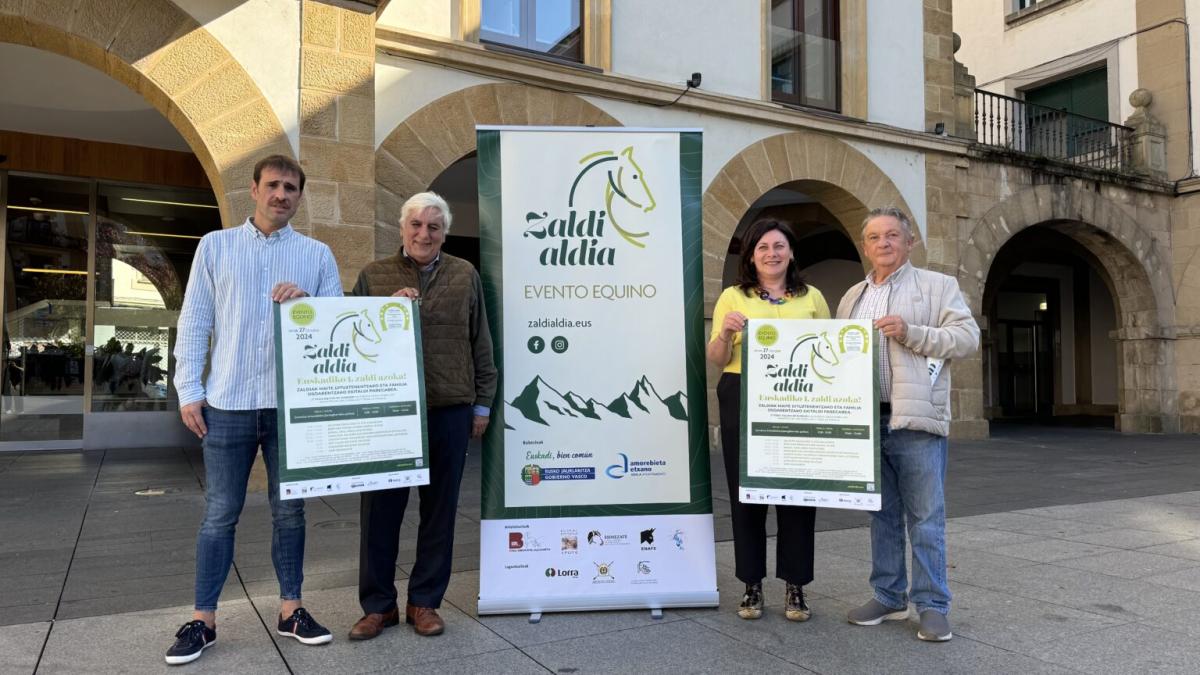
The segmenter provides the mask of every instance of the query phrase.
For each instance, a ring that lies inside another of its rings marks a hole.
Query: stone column
[[[1128,167],[1135,172],[1159,180],[1167,180],[1166,137],[1166,127],[1151,114],[1148,109],[1153,100],[1153,96],[1147,89],[1139,88],[1130,93],[1129,101],[1136,111],[1125,121],[1125,125],[1134,129],[1126,156],[1122,159],[1128,162]]]
[[[923,44],[925,79],[924,83],[925,97],[925,117],[926,131],[933,131],[938,123],[945,124],[944,133],[950,133],[954,124],[954,81],[952,15],[949,2],[945,0],[923,0]]]
[[[1178,389],[1174,358],[1174,336],[1164,332],[1125,328],[1110,334],[1117,342],[1120,367],[1118,373],[1118,430],[1127,433],[1172,433],[1179,432]]]
[[[953,125],[947,130],[951,135],[961,138],[972,140],[976,140],[975,120],[975,94],[976,78],[970,74],[966,66],[955,59],[953,64],[954,68],[954,116]],[[953,33],[953,47],[955,54],[961,48],[961,39],[958,33]]]
[[[344,288],[351,288],[361,267],[375,258],[374,61],[374,6],[348,0],[303,0],[301,12],[300,125],[300,161],[308,176],[306,203],[310,234],[330,245],[338,261]]]

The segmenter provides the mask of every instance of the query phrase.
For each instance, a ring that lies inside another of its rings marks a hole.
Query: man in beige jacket
[[[915,239],[909,218],[896,207],[871,210],[863,224],[863,250],[873,269],[866,279],[850,288],[839,303],[836,317],[873,321],[877,334],[879,372],[882,510],[872,513],[871,534],[873,599],[848,613],[848,622],[869,627],[890,620],[907,619],[910,599],[921,617],[917,638],[929,641],[948,641],[952,636],[948,616],[951,596],[946,575],[944,482],[950,417],[950,359],[965,357],[979,348],[980,332],[953,277],[913,267],[908,259]],[[911,592],[905,563],[905,529],[913,552]]]

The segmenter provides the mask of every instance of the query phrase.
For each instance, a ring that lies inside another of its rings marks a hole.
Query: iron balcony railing
[[[1119,172],[1130,169],[1132,128],[1102,120],[1031,103],[991,92],[975,89],[975,126],[977,142],[983,145],[1066,162],[1086,167]]]

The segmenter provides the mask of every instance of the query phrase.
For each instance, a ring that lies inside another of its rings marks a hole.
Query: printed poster
[[[429,472],[419,314],[408,298],[346,297],[342,298],[302,298],[275,305],[277,386],[281,498],[292,499],[429,484]]]
[[[880,479],[878,397],[876,390],[874,332],[870,322],[854,320],[750,319],[743,335],[742,427],[739,498],[740,502],[868,510],[880,510]]]

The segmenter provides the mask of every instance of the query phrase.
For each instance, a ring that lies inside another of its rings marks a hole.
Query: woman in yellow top
[[[748,318],[829,319],[830,314],[826,301],[817,289],[805,283],[793,255],[796,241],[788,223],[768,219],[757,221],[749,227],[743,239],[738,282],[723,291],[714,308],[712,334],[707,349],[707,360],[724,370],[718,384],[720,433],[732,512],[737,577],[747,585],[738,613],[742,619],[758,619],[762,613],[762,581],[766,575],[766,505],[740,503],[738,496],[741,419],[741,345],[745,323]],[[786,582],[785,617],[793,621],[804,621],[812,616],[803,596],[803,587],[814,579],[814,544],[815,508],[802,506],[776,506],[778,530],[776,575]]]

